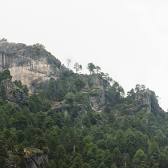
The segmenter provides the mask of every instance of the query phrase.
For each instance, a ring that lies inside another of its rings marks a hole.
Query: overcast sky
[[[151,89],[155,91],[159,98],[162,107],[166,110],[168,107],[168,79],[167,75],[168,71],[168,0],[0,0],[1,9],[0,10],[0,36],[8,39],[8,41],[17,42],[21,42],[29,44],[37,43],[41,43],[45,45],[47,49],[51,52],[58,58],[64,62],[67,58],[71,58],[75,62],[77,61],[85,66],[88,62],[92,62],[102,67],[103,71],[108,73],[123,86],[125,90],[128,90],[135,86],[137,83],[144,84]]]

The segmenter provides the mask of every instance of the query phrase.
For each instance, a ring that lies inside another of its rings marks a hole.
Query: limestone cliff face
[[[26,168],[43,168],[47,167],[48,161],[48,156],[44,154],[43,155],[39,155],[26,158],[25,159],[26,164]]]
[[[31,148],[25,148],[24,151],[24,155],[25,167],[28,168],[46,168],[48,164],[48,155],[43,151],[39,149]]]
[[[98,75],[96,74],[91,74],[93,75],[89,75],[83,76],[84,80],[86,83],[85,90],[90,91],[89,101],[91,106],[93,110],[99,112],[103,111],[104,108],[106,103],[106,94],[105,96],[106,91],[110,85],[108,82]]]
[[[146,107],[147,111],[150,112],[156,113],[160,112],[164,112],[163,111],[159,105],[157,98],[157,97],[154,92],[148,89],[144,89],[139,91],[135,94],[135,101],[138,107],[139,105],[140,107],[142,106]]]
[[[28,46],[24,44],[10,43],[6,41],[0,41],[0,70],[9,69],[13,78],[13,80],[20,80],[23,84],[28,86],[28,88],[32,90],[33,88],[32,86],[38,83],[39,82],[47,80],[52,77],[53,78],[59,78],[60,72],[63,68],[60,61],[55,58],[55,57],[45,50],[43,46],[38,44],[32,46]]]

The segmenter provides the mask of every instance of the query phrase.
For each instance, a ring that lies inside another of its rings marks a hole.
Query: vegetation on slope
[[[9,71],[0,72],[0,162],[1,168],[12,167],[12,165],[18,168],[22,168],[26,167],[25,154],[25,149],[33,149],[33,151],[39,151],[49,156],[48,168],[167,168],[168,164],[168,115],[159,107],[155,93],[140,85],[130,91],[127,96],[124,96],[124,91],[118,83],[113,81],[106,75],[100,72],[95,72],[95,66],[89,63],[90,75],[81,75],[68,71],[63,72],[61,76],[58,80],[53,79],[38,86],[38,94],[28,95],[27,88],[17,81],[12,82]],[[9,87],[5,87],[6,81]]]

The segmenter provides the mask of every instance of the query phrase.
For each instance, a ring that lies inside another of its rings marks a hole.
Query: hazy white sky
[[[168,71],[168,0],[0,0],[1,9],[0,10],[0,36],[6,38],[10,41],[28,43],[26,44],[43,43],[49,51],[50,51],[61,60],[64,61],[69,58],[82,64],[85,65],[89,62],[92,62],[102,67],[103,71],[108,73],[123,86],[125,90],[128,90],[136,85],[137,83],[144,84],[151,89],[153,89],[160,98],[159,99],[161,104],[164,109],[168,109],[168,79],[167,75]]]

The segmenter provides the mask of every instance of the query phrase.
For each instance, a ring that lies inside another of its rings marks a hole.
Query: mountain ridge
[[[52,78],[57,80],[61,75],[64,72],[68,71],[68,67],[67,69],[58,59],[45,49],[45,47],[41,44],[36,44],[28,46],[26,44],[20,43],[13,43],[9,42],[5,39],[1,39],[3,40],[0,40],[0,71],[2,71],[6,69],[9,69],[13,80],[21,81],[23,85],[26,85],[31,93],[37,90],[35,86],[50,80]],[[93,82],[95,86],[94,85],[95,89],[97,86],[101,88],[102,92],[103,93],[99,96],[102,97],[102,101],[96,102],[99,101],[92,98],[89,100],[93,103],[93,109],[94,107],[96,111],[101,109],[98,104],[99,103],[103,105],[105,102],[104,97],[105,91],[103,87],[103,80],[102,76],[105,76],[104,72],[102,75],[92,75],[92,77],[95,81]],[[151,91],[148,89],[145,90],[144,87],[142,90],[146,92],[146,100],[143,101],[148,101],[148,105],[149,104]],[[151,107],[149,107],[149,112],[151,109]],[[84,84],[88,85],[87,83]],[[144,94],[143,97],[145,97]],[[87,81],[87,76],[86,79]]]

